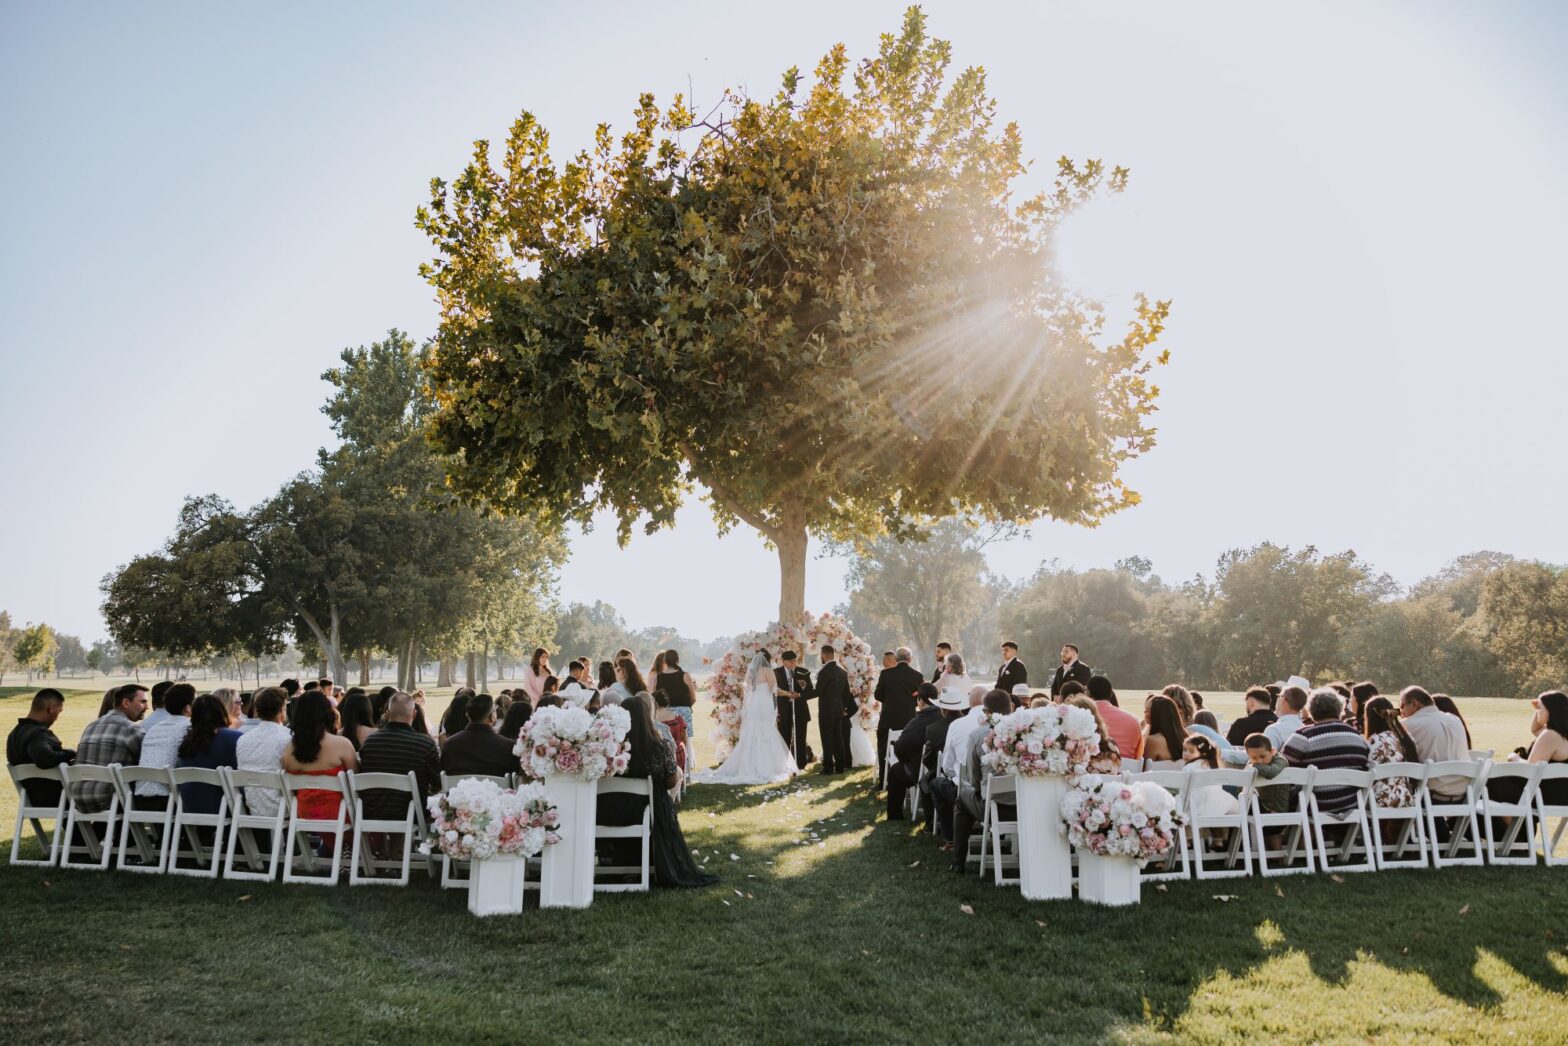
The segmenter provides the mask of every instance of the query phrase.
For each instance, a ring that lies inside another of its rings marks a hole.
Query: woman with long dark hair
[[[1365,707],[1371,700],[1379,695],[1377,686],[1368,680],[1350,686],[1350,697],[1345,706],[1344,721],[1349,723],[1365,736],[1372,736],[1365,733]]]
[[[1189,691],[1184,686],[1177,684],[1171,684],[1162,689],[1162,695],[1174,702],[1177,707],[1181,724],[1184,729],[1193,722],[1197,709]]]
[[[515,741],[523,728],[532,716],[533,707],[527,696],[519,695],[514,697],[506,713],[503,721],[498,731],[502,736]]]
[[[176,767],[192,767],[208,769],[233,768],[238,765],[236,746],[242,731],[230,727],[229,712],[223,700],[213,694],[203,694],[192,703],[190,724],[179,746]],[[193,813],[216,814],[220,806],[223,791],[218,786],[202,784],[183,784],[178,787],[186,810]]]
[[[1467,748],[1474,748],[1471,732],[1454,699],[1445,694],[1433,694],[1432,699],[1433,705],[1441,711],[1453,715],[1460,721],[1465,733]]]
[[[359,751],[365,739],[376,731],[376,720],[371,700],[363,689],[356,687],[350,689],[338,707],[341,724],[340,733],[352,744],[355,751]]]
[[[1159,694],[1149,695],[1147,706],[1148,725],[1144,732],[1143,756],[1152,761],[1168,762],[1180,759],[1185,733],[1176,701]]]
[[[1402,723],[1397,710],[1387,697],[1370,696],[1360,708],[1359,715],[1364,723],[1364,735],[1369,744],[1371,764],[1381,764],[1401,761],[1416,764],[1421,762],[1414,742]],[[1407,778],[1397,777],[1374,782],[1374,795],[1380,807],[1403,807],[1412,805],[1413,795]]]
[[[524,689],[537,706],[537,699],[542,695],[545,680],[554,674],[549,662],[549,653],[543,646],[534,650],[528,665],[521,674],[521,679]]]
[[[609,661],[601,661],[598,666],[597,675],[597,687],[601,692],[613,687],[617,680],[614,665]]]
[[[656,671],[653,678],[647,681],[652,685],[647,689],[663,689],[669,697],[671,710],[685,721],[688,737],[692,737],[695,729],[694,712],[696,685],[692,677],[680,665],[678,651],[671,649],[663,652],[662,670]]]
[[[301,694],[297,701],[293,718],[290,723],[291,740],[285,748],[281,760],[282,768],[287,774],[332,777],[358,768],[358,757],[351,743],[334,732],[335,710],[323,691],[311,690]],[[331,820],[337,816],[340,797],[338,793],[313,790],[298,792],[298,808],[301,818]]]
[[[678,815],[669,791],[677,782],[677,770],[672,752],[660,736],[653,719],[652,702],[646,693],[635,695],[620,706],[629,714],[629,764],[624,777],[652,781],[653,805],[651,852],[653,882],[660,887],[704,887],[719,882],[717,877],[703,873],[693,861],[679,824]],[[635,796],[609,794],[600,798],[598,823],[613,826],[637,824],[642,818],[645,800]],[[611,862],[621,865],[637,863],[618,853]]]
[[[466,728],[468,724],[467,707],[473,692],[465,687],[457,691],[442,716],[439,729],[438,742],[443,745],[448,738]]]
[[[1510,755],[1510,761],[1555,764],[1568,763],[1568,694],[1561,691],[1546,691],[1532,701],[1533,711],[1530,727],[1534,738],[1528,749],[1520,748]],[[1501,778],[1487,782],[1488,796],[1499,802],[1513,803],[1518,801],[1522,793],[1522,784],[1518,778]],[[1568,779],[1555,778],[1541,781],[1540,788],[1541,800],[1548,806],[1568,806]]]

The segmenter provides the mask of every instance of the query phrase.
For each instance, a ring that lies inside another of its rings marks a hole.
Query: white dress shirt
[[[237,770],[275,772],[281,769],[282,756],[291,739],[291,731],[280,722],[259,722],[244,733],[236,745]],[[280,803],[280,794],[271,789],[247,786],[245,790],[245,801],[251,813],[264,816],[275,813]]]
[[[1299,715],[1292,713],[1286,713],[1279,716],[1274,723],[1268,725],[1263,731],[1273,744],[1276,752],[1281,751],[1288,739],[1302,728],[1302,720]]]
[[[176,765],[179,747],[190,727],[191,720],[188,716],[171,714],[145,731],[138,766],[156,768],[172,768]],[[151,797],[165,797],[169,795],[169,788],[161,783],[149,781],[137,781],[134,786],[136,796]]]
[[[959,769],[968,760],[973,744],[986,722],[986,714],[983,706],[975,706],[965,715],[952,723],[948,731],[939,767],[943,775],[956,782],[959,775]]]
[[[1427,762],[1464,761],[1470,758],[1463,723],[1456,717],[1439,709],[1432,704],[1401,720],[1414,743],[1420,761]],[[1466,790],[1468,782],[1464,776],[1444,775],[1430,778],[1428,785],[1430,793],[1447,798],[1462,795]]]

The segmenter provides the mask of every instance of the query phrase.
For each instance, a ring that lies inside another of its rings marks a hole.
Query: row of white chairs
[[[1167,857],[1144,866],[1144,879],[1219,878],[1291,874],[1473,865],[1568,865],[1568,857],[1556,854],[1568,825],[1568,806],[1547,804],[1541,785],[1548,780],[1568,781],[1568,765],[1497,762],[1480,754],[1472,759],[1443,762],[1375,764],[1369,771],[1288,768],[1272,779],[1261,779],[1252,768],[1125,771],[1115,779],[1153,783],[1172,792],[1186,821]],[[985,782],[983,818],[966,858],[983,878],[989,872],[999,886],[1016,882],[1018,822],[1001,817],[1001,807],[1016,805],[1016,785],[1011,777],[991,777]],[[1290,810],[1265,813],[1259,801],[1259,788],[1289,786],[1298,793]],[[1378,803],[1375,783],[1406,778],[1412,796],[1409,805],[1389,806]],[[1228,789],[1237,800],[1234,812],[1206,812],[1200,795],[1207,788]],[[1487,783],[1507,779],[1519,782],[1519,799],[1505,802],[1488,795]],[[1465,783],[1461,795],[1436,796],[1428,786],[1434,778],[1459,778]],[[1351,795],[1350,806],[1325,809],[1320,795],[1330,790]],[[1556,832],[1549,831],[1549,819],[1557,819]]]
[[[412,864],[431,835],[415,774],[347,773],[337,776],[293,775],[281,771],[69,765],[49,769],[24,764],[9,766],[19,801],[9,864],[135,872],[265,881],[333,885],[339,881],[344,840],[349,839],[349,884],[407,885]],[[651,865],[652,783],[646,779],[602,778],[598,794],[631,794],[647,799],[641,823],[623,828],[596,826],[596,838],[640,838],[641,866],[601,866],[595,869],[596,891],[649,890]],[[467,862],[430,855],[426,868],[446,887],[467,887]],[[300,792],[325,792],[338,797],[336,817],[307,819],[299,811]],[[205,785],[219,789],[218,810],[209,813],[190,810],[180,786]],[[365,800],[376,793],[402,796],[403,816],[395,818],[369,818]],[[32,803],[25,785],[28,781],[59,784],[59,800],[52,805]],[[168,801],[156,806],[137,803],[136,784],[153,783],[168,791]],[[101,786],[109,796],[103,810],[86,810],[81,802],[83,786]],[[45,856],[31,859],[22,855],[26,825],[31,824]],[[442,790],[474,775],[441,775]],[[482,778],[508,788],[516,784],[512,775]],[[253,804],[259,792],[275,797],[274,803]],[[629,874],[639,876],[636,883],[618,881]],[[537,875],[527,888],[538,888]]]

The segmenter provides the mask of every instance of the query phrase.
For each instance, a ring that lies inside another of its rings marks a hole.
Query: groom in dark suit
[[[1050,686],[1050,693],[1053,698],[1059,695],[1063,684],[1069,680],[1075,680],[1083,684],[1086,690],[1092,674],[1091,669],[1080,660],[1078,648],[1073,644],[1067,644],[1062,648],[1060,665],[1053,674]]]
[[[856,704],[851,694],[847,673],[836,660],[836,650],[830,645],[822,645],[820,652],[822,666],[818,673],[815,688],[818,705],[818,720],[822,749],[822,773],[831,774],[846,772],[852,767],[849,744],[852,718],[856,711]]]
[[[1003,663],[999,671],[995,688],[1011,695],[1014,691],[1014,687],[1021,684],[1027,684],[1027,668],[1017,657],[1018,648],[1016,642],[1008,641],[1001,644]]]
[[[782,665],[775,669],[776,685],[775,691],[779,730],[794,754],[799,769],[804,769],[810,761],[810,751],[807,739],[807,729],[811,716],[807,702],[814,696],[809,670],[796,664],[797,656],[794,651],[784,651],[781,658]]]

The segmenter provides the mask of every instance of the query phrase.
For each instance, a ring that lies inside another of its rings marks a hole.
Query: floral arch
[[[800,653],[802,665],[824,644],[833,646],[848,676],[852,696],[859,702],[858,724],[867,731],[874,728],[877,708],[873,698],[876,668],[869,645],[852,631],[844,619],[830,613],[816,617],[808,613],[795,623],[741,635],[735,647],[711,664],[713,672],[708,685],[714,705],[711,715],[717,724],[711,738],[717,747],[717,761],[721,763],[739,738],[744,677],[751,661],[759,650],[767,649],[776,664],[785,649]]]

